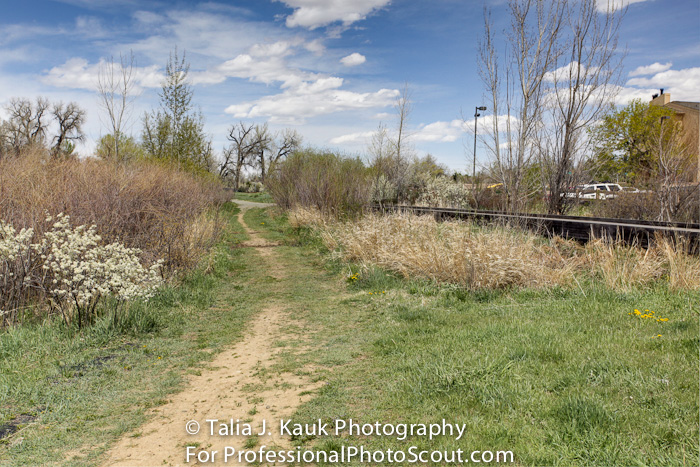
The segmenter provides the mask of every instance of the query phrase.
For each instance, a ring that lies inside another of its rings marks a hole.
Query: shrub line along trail
[[[260,437],[256,446],[290,448],[290,441],[281,436],[274,426],[280,419],[291,416],[299,405],[314,396],[313,392],[320,384],[311,382],[304,372],[286,373],[270,370],[283,348],[278,343],[288,339],[293,342],[299,336],[289,334],[290,318],[283,297],[285,282],[290,276],[276,256],[274,244],[262,238],[244,222],[243,215],[250,207],[265,207],[264,203],[238,202],[240,206],[239,221],[251,239],[241,246],[254,248],[266,264],[264,270],[275,283],[268,290],[267,305],[254,318],[242,340],[232,347],[221,352],[201,374],[190,377],[184,390],[172,396],[168,403],[153,410],[149,421],[135,432],[122,437],[107,454],[106,466],[200,465],[196,462],[185,463],[186,445],[197,445],[197,449],[218,450],[218,461],[207,465],[223,465],[223,446],[232,446],[237,450],[243,448],[249,436],[209,436],[209,424],[204,420],[215,419],[228,423],[231,419],[249,423],[255,434],[259,432],[263,419],[272,424],[271,436]],[[201,429],[199,435],[188,435],[184,426],[190,419],[199,422]],[[225,465],[237,465],[234,461]]]

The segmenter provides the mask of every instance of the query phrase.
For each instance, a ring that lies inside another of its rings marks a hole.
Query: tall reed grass
[[[308,226],[316,230],[327,247],[345,260],[376,265],[395,271],[407,277],[423,277],[442,283],[456,284],[471,289],[496,289],[512,286],[537,288],[555,286],[574,286],[586,279],[606,284],[611,289],[625,291],[661,282],[673,289],[700,289],[700,258],[686,254],[682,246],[660,238],[652,248],[646,249],[598,239],[584,246],[558,237],[545,239],[528,232],[497,226],[478,226],[469,222],[457,221],[436,222],[433,217],[405,214],[381,215],[369,214],[354,220],[338,222],[314,209],[294,209],[288,214],[291,226]]]

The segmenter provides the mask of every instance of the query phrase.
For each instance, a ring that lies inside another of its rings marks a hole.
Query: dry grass
[[[656,282],[661,281],[667,282],[671,290],[691,290],[700,288],[700,258],[686,253],[687,249],[683,242],[674,244],[671,240],[660,237],[651,248],[645,249],[634,246],[629,246],[616,242],[605,241],[600,239],[588,243],[585,248],[585,255],[581,256],[580,261],[582,267],[591,269],[595,276],[601,278],[607,286],[616,290],[628,291],[636,288],[649,286]]]
[[[120,241],[131,247],[142,248],[147,263],[161,257],[170,271],[190,268],[213,238],[215,228],[203,224],[202,215],[218,200],[219,188],[215,183],[205,181],[170,167],[145,163],[118,165],[96,160],[47,162],[40,152],[19,158],[0,160],[0,218],[13,224],[16,228],[31,227],[39,234],[47,229],[46,214],[55,215],[62,212],[70,215],[72,225],[94,224],[105,241]]]
[[[598,240],[589,243],[583,247],[574,242],[557,237],[547,241],[533,234],[501,227],[480,227],[466,222],[452,221],[437,223],[432,217],[401,214],[382,216],[371,214],[354,221],[338,222],[323,216],[318,210],[296,209],[288,213],[292,226],[310,226],[316,229],[327,247],[347,260],[376,265],[398,272],[407,277],[425,277],[440,283],[451,283],[474,289],[486,288],[491,289],[513,286],[529,287],[570,286],[587,277],[603,282],[610,288],[623,291],[649,286],[660,281],[667,282],[671,289],[698,289],[700,285],[700,258],[684,253],[682,246],[676,246],[670,241],[659,239],[653,248],[645,249]]]
[[[331,218],[315,208],[296,207],[288,213],[288,217],[289,225],[295,228],[302,227],[315,227],[313,228],[326,227],[331,222]]]
[[[488,229],[479,228],[460,221],[437,223],[432,217],[399,214],[390,216],[368,215],[355,222],[337,223],[323,232],[322,237],[329,248],[334,249],[339,247],[344,259],[375,264],[398,272],[406,277],[415,276],[428,278],[440,283],[454,283],[473,289],[515,286],[539,287],[568,284],[572,279],[572,267],[562,257],[555,254],[556,250],[543,244],[533,235],[498,228]]]

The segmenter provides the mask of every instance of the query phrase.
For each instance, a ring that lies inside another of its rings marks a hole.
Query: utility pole
[[[475,107],[475,121],[474,142],[473,163],[472,186],[475,187],[475,177],[476,155],[477,133],[477,120],[480,115],[479,111],[483,111],[488,110],[486,106]]]

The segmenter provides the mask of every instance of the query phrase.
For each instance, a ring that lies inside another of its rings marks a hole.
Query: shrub
[[[344,157],[329,152],[307,149],[294,153],[281,163],[276,165],[274,171],[268,175],[267,184],[270,193],[280,207],[290,209],[297,206],[314,207],[325,213],[336,215],[357,212],[369,203],[370,184],[367,170],[359,159]]]
[[[68,214],[76,225],[96,225],[96,230],[106,242],[121,242],[127,247],[142,249],[144,259],[150,263],[161,257],[164,261],[164,271],[168,276],[175,271],[190,268],[213,240],[211,234],[219,229],[193,230],[193,226],[201,222],[200,218],[214,205],[224,199],[220,185],[213,181],[185,173],[169,165],[141,162],[121,165],[92,159],[47,162],[44,154],[38,152],[21,158],[0,160],[0,218],[17,228],[31,228],[39,237],[53,226],[45,220],[47,213],[52,216],[62,213]]]
[[[435,177],[427,175],[421,176],[423,188],[418,201],[421,204],[433,207],[443,207],[470,208],[472,203],[473,195],[471,190],[463,183],[457,182],[448,177],[442,176]]]
[[[162,283],[159,273],[162,264],[159,260],[149,268],[144,268],[139,259],[140,250],[127,248],[119,243],[103,244],[94,226],[71,228],[68,216],[59,213],[51,230],[45,232],[39,243],[30,243],[34,235],[33,229],[22,229],[19,233],[11,226],[0,221],[0,281],[3,287],[0,302],[3,325],[13,321],[17,310],[28,302],[33,291],[40,290],[49,303],[51,310],[60,311],[67,324],[73,321],[76,312],[78,327],[92,322],[96,314],[97,306],[103,297],[111,296],[119,302],[150,297],[154,289]],[[53,218],[49,216],[45,221],[52,222]]]
[[[591,203],[591,215],[598,217],[619,218],[649,220],[658,220],[662,207],[658,193],[652,192],[628,193],[623,192],[613,199],[593,201]],[[674,188],[671,192],[675,197],[673,221],[682,222],[700,222],[700,194],[698,186],[695,186],[683,186]]]
[[[25,308],[29,300],[33,290],[32,278],[36,276],[35,272],[40,269],[40,257],[31,246],[31,241],[34,235],[33,228],[23,228],[19,232],[11,225],[0,221],[0,326],[14,321],[16,311]]]

